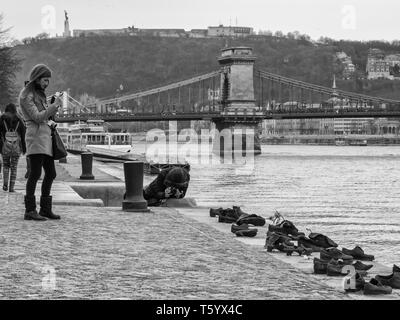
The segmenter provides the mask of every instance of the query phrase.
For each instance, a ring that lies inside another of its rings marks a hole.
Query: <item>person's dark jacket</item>
[[[18,123],[19,123],[17,130],[18,133],[20,137],[22,154],[26,154],[25,134],[26,130],[24,122],[18,115],[14,115],[10,113],[7,112],[0,116],[0,152],[2,152],[3,144],[7,130],[6,131],[5,122],[6,124],[8,129],[14,129],[16,128]]]
[[[147,186],[144,190],[144,197],[146,200],[153,199],[165,199],[165,191],[167,187],[165,184],[167,174],[175,167],[171,167],[163,170],[159,173],[156,179]],[[186,195],[186,192],[188,188],[188,184],[190,180],[190,176],[188,172],[184,169],[185,175],[185,181],[187,182],[186,187],[182,187],[176,188],[183,194],[179,197],[182,198]]]

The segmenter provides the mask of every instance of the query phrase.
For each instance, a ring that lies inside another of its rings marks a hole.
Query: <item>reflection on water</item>
[[[331,146],[289,146],[269,145],[262,147],[263,155],[255,157],[254,170],[250,172],[246,171],[242,174],[235,164],[191,163],[191,182],[187,195],[196,198],[198,204],[213,207],[228,207],[234,205],[242,205],[246,211],[267,217],[271,216],[276,209],[298,226],[300,230],[306,232],[305,228],[328,235],[341,246],[352,248],[357,244],[365,248],[366,252],[375,254],[378,260],[387,264],[400,263],[400,253],[398,249],[400,242],[400,146],[341,147]]]

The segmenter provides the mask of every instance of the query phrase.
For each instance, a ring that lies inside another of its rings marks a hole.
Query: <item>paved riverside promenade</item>
[[[240,239],[230,233],[228,224],[218,224],[214,218],[207,217],[207,208],[151,208],[152,213],[135,213],[123,212],[120,207],[101,207],[98,201],[81,199],[68,185],[77,183],[79,158],[70,156],[67,164],[57,164],[58,177],[54,185],[54,196],[60,204],[54,207],[54,211],[63,217],[60,221],[33,222],[23,220],[24,207],[23,203],[25,164],[24,157],[20,160],[16,193],[0,192],[0,299],[241,299],[341,299],[364,298],[354,294],[349,296],[334,286],[328,284],[315,275],[309,274],[260,248],[260,241],[265,240],[266,227],[259,228],[259,234],[254,239]],[[101,172],[102,165],[95,163],[93,172],[100,183],[118,184],[120,173]]]

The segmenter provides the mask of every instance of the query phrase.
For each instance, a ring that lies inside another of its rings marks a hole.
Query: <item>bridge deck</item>
[[[163,115],[159,113],[142,113],[127,115],[83,113],[72,115],[63,115],[56,117],[56,121],[60,123],[69,123],[77,121],[85,121],[89,119],[101,119],[108,122],[143,122],[148,121],[199,120],[205,120],[214,121],[223,120],[254,121],[261,121],[265,119],[290,119],[329,118],[377,118],[381,117],[388,118],[400,118],[400,111],[359,111],[357,112],[274,112],[252,113],[242,113],[222,114],[219,112],[204,112],[182,113],[178,113]]]

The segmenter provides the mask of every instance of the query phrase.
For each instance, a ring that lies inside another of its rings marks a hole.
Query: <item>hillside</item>
[[[149,87],[154,87],[219,69],[217,58],[220,49],[225,46],[226,39],[198,39],[114,36],[96,37],[61,39],[46,39],[27,45],[15,46],[16,53],[23,59],[21,71],[17,74],[18,87],[21,87],[32,66],[37,63],[47,63],[55,73],[49,91],[53,92],[70,88],[72,96],[77,97],[84,93],[101,98],[113,96],[121,83],[125,92],[136,92]],[[257,57],[256,68],[261,69],[324,86],[331,86],[334,69],[337,73],[339,66],[334,66],[333,59],[334,52],[343,50],[351,56],[354,63],[364,70],[367,57],[367,52],[370,47],[380,48],[388,52],[400,52],[400,48],[386,43],[336,42],[330,44],[317,46],[309,42],[283,38],[279,39],[266,37],[262,40],[246,39],[230,40],[229,46],[239,45],[253,47]],[[400,82],[358,80],[337,81],[339,88],[372,95],[400,99]]]

